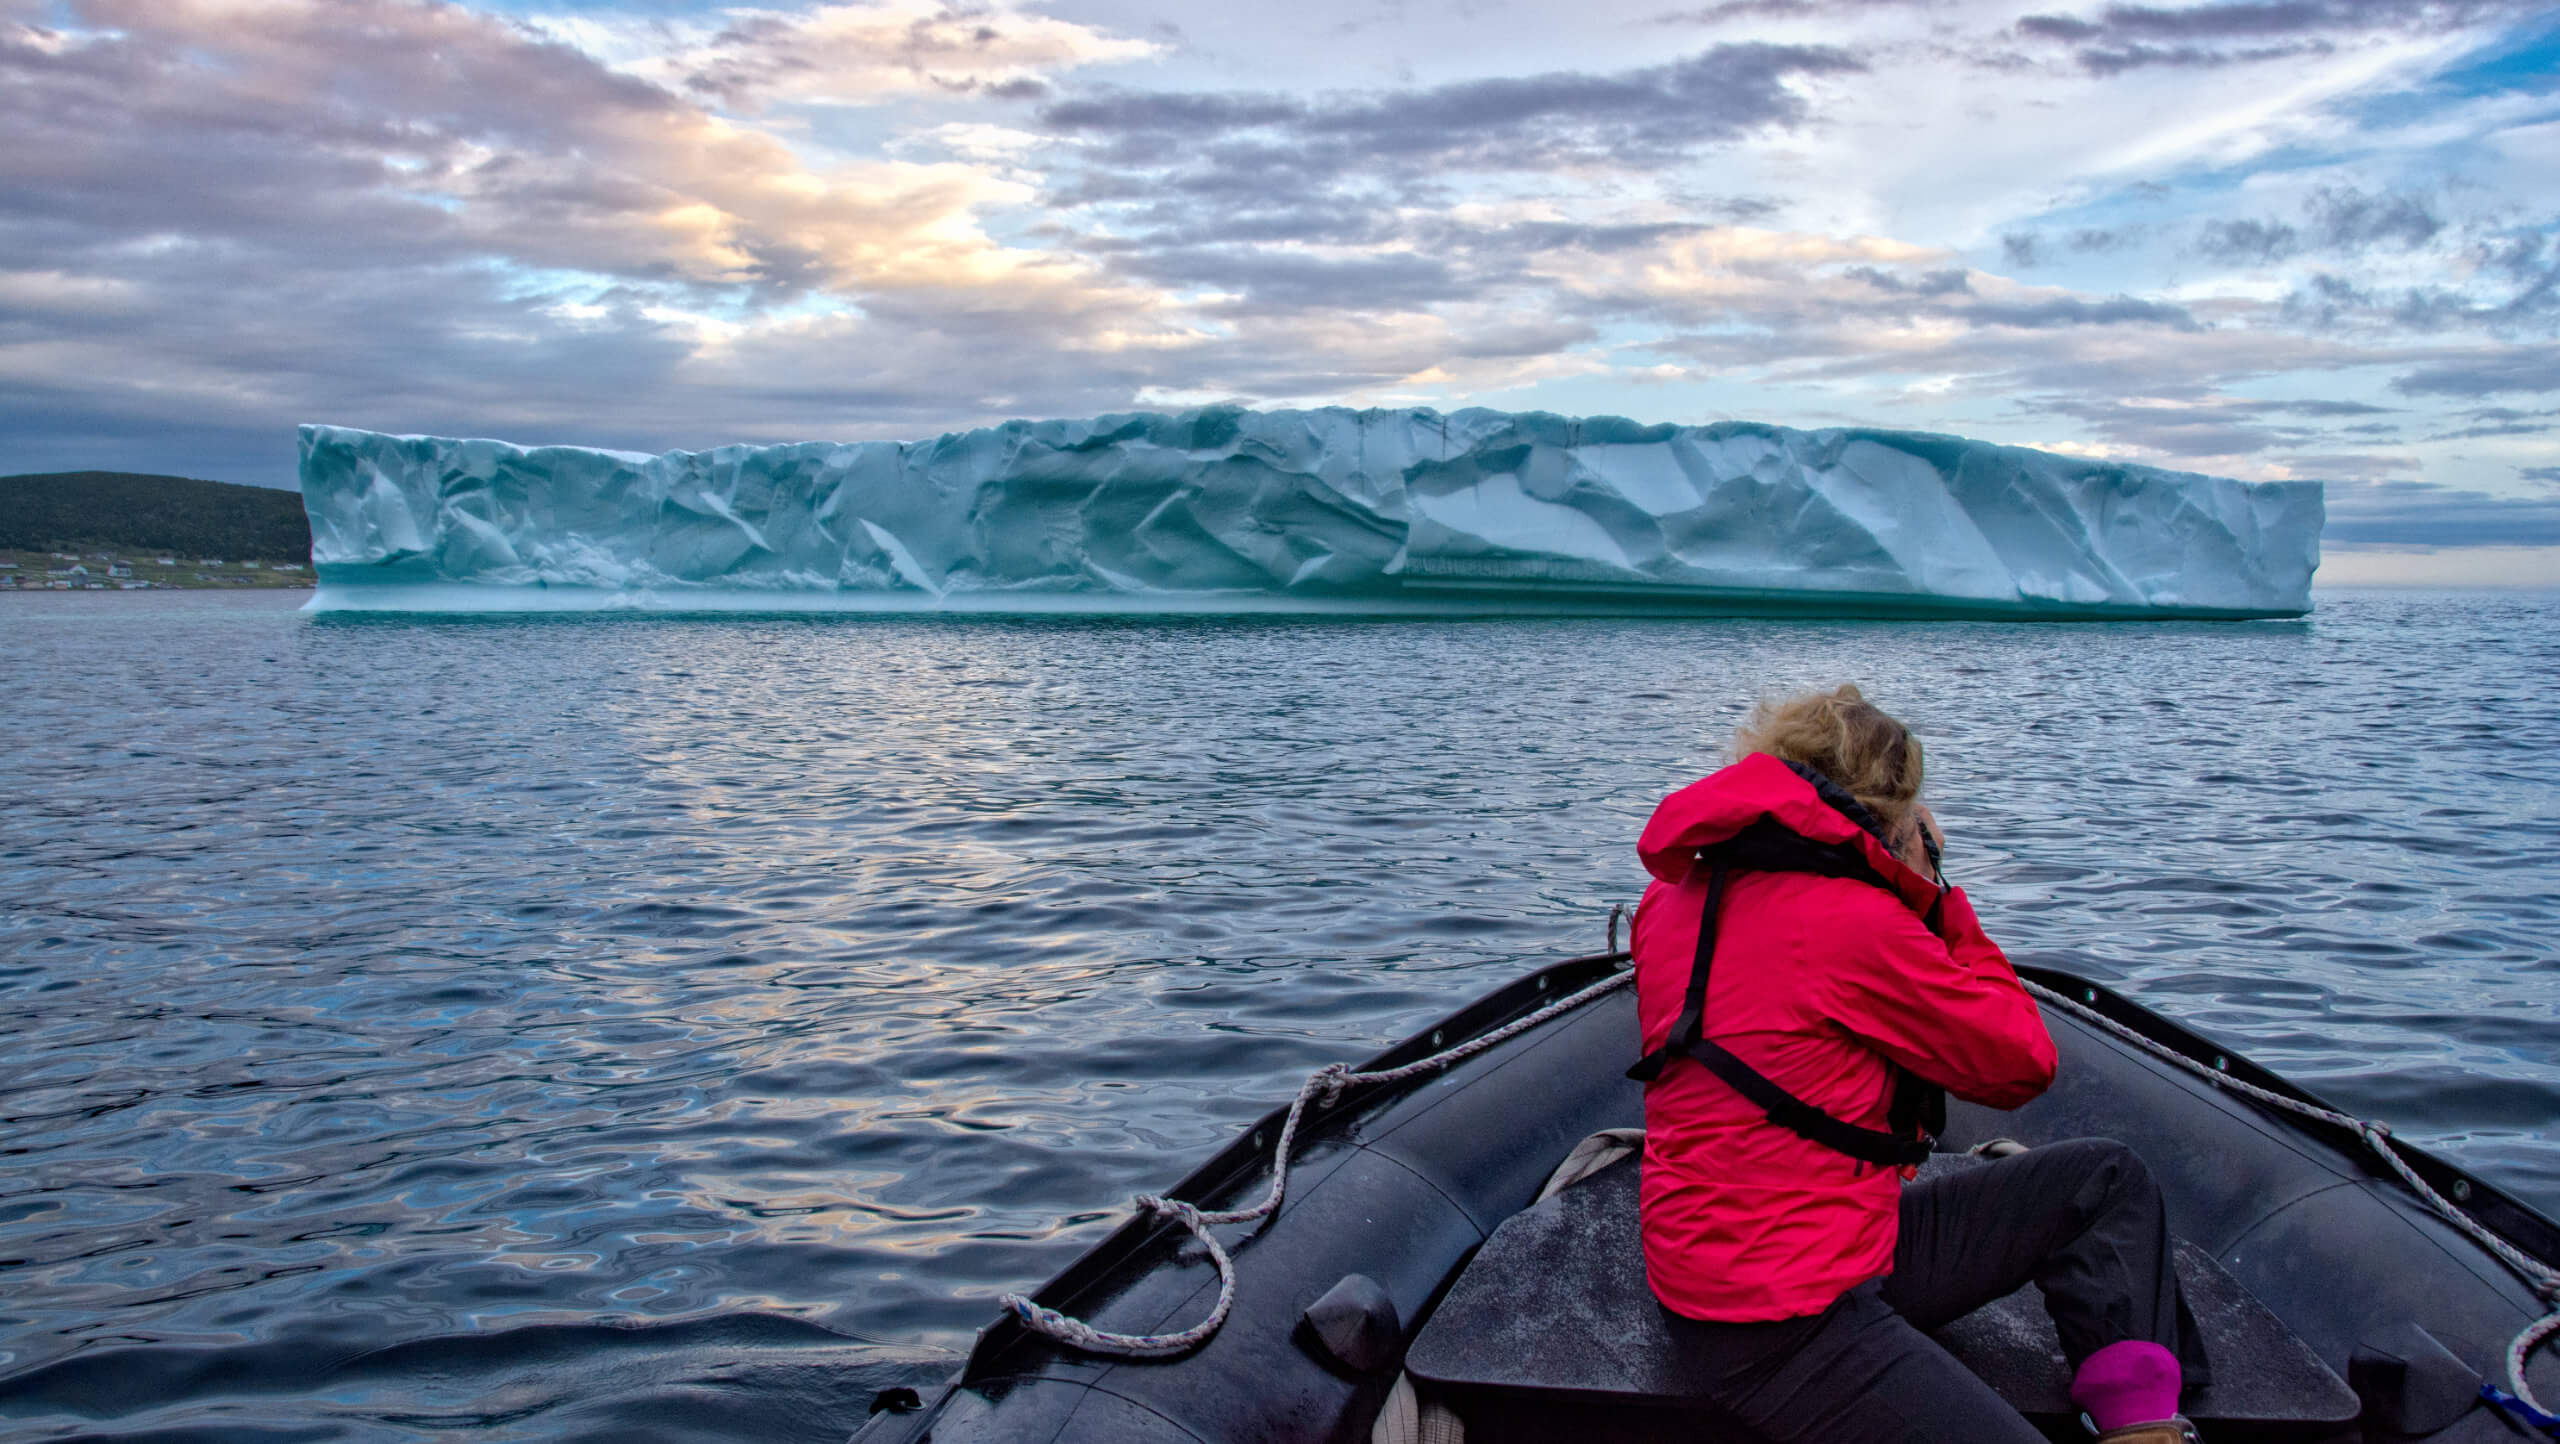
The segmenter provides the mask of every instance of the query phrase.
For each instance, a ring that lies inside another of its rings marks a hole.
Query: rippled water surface
[[[709,619],[315,620],[271,596],[113,594],[0,598],[7,760],[0,787],[0,1432],[15,1437],[842,1439],[877,1386],[932,1372],[1008,1288],[1038,1281],[1099,1235],[1129,1191],[1168,1182],[1324,1062],[1360,1056],[1528,966],[1598,946],[1607,907],[1641,890],[1631,839],[1660,793],[1701,773],[1757,691],[1856,678],[1924,735],[1955,876],[2015,957],[2087,970],[2560,1213],[2560,597],[2334,593],[2306,623],[2054,625],[1548,621]]]

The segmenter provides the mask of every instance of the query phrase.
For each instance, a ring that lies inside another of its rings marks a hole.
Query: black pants
[[[2171,1266],[2170,1239],[2157,1186],[2135,1153],[2111,1139],[2060,1142],[1904,1187],[1893,1273],[1851,1290],[1821,1314],[1762,1323],[1708,1323],[1665,1312],[1690,1377],[1737,1422],[1773,1443],[1853,1440],[1885,1444],[2042,1444],[2043,1436],[1926,1334],[2031,1281],[2038,1284],[2072,1367],[2106,1344],[2137,1338],[2160,1343],[2180,1355],[2189,1388],[2204,1382],[2206,1362]]]

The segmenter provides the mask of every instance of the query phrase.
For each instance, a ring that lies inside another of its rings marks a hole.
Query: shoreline
[[[312,564],[258,559],[186,559],[160,554],[129,556],[120,552],[56,552],[0,549],[0,594],[78,592],[312,590],[317,580]]]

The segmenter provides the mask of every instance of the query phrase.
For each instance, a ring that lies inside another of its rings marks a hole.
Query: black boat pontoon
[[[931,1399],[883,1399],[857,1444],[980,1444],[984,1441],[1242,1444],[1464,1437],[1471,1444],[1676,1438],[1745,1444],[1749,1438],[1681,1394],[1636,1251],[1634,1160],[1619,1161],[1541,1199],[1561,1160],[1594,1134],[1642,1127],[1641,1087],[1622,1075],[1636,1032],[1622,951],[1558,963],[1489,994],[1363,1066],[1361,1074],[1389,1073],[1553,1012],[1464,1059],[1392,1081],[1357,1082],[1303,1109],[1281,1203],[1270,1217],[1209,1228],[1232,1259],[1232,1290],[1179,1213],[1236,1209],[1268,1194],[1288,1110],[1275,1111],[1169,1191],[1166,1211],[1143,1211],[982,1333],[961,1372]],[[2043,993],[2062,1068],[2048,1093],[2011,1114],[1953,1102],[1936,1167],[1966,1167],[1976,1150],[2100,1135],[2132,1144],[2164,1187],[2188,1292],[2216,1366],[2212,1383],[2186,1400],[2207,1440],[2505,1442],[2546,1432],[2482,1393],[2508,1384],[2509,1343],[2552,1309],[2521,1274],[2560,1263],[2560,1225],[2420,1149],[2386,1141],[2416,1178],[2492,1237],[2485,1246],[2438,1214],[2355,1127],[2305,1092],[2095,983],[2054,970],[2020,969]],[[1938,1337],[2055,1440],[2086,1437],[2063,1395],[2064,1362],[2030,1288],[1957,1321]],[[1176,1339],[1165,1357],[1115,1357],[1065,1345],[1034,1326],[1065,1317],[1122,1334]],[[2546,1349],[2528,1367],[2541,1398],[2560,1398],[2560,1362]],[[1225,1300],[1232,1305],[1203,1341],[1184,1344]]]

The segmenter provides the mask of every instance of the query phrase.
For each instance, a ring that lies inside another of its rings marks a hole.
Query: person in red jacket
[[[1773,1443],[1874,1438],[1901,1444],[2036,1444],[2042,1436],[1926,1334],[2031,1280],[2040,1286],[2075,1374],[2072,1393],[2111,1444],[2169,1444],[2194,1437],[2175,1409],[2182,1382],[2201,1383],[2204,1359],[2174,1275],[2160,1193],[2137,1156],[2114,1140],[2070,1140],[1912,1183],[1942,1119],[1945,1093],[1998,1109],[2019,1106],[2051,1084],[2058,1056],[2035,1005],[1961,893],[1937,873],[1938,824],[1921,801],[1922,749],[1909,730],[1848,686],[1758,705],[1736,736],[1733,764],[1665,798],[1644,829],[1638,850],[1653,879],[1638,910],[1632,942],[1645,1059],[1629,1072],[1648,1081],[1641,1195],[1646,1272],[1691,1371],[1715,1402]]]

